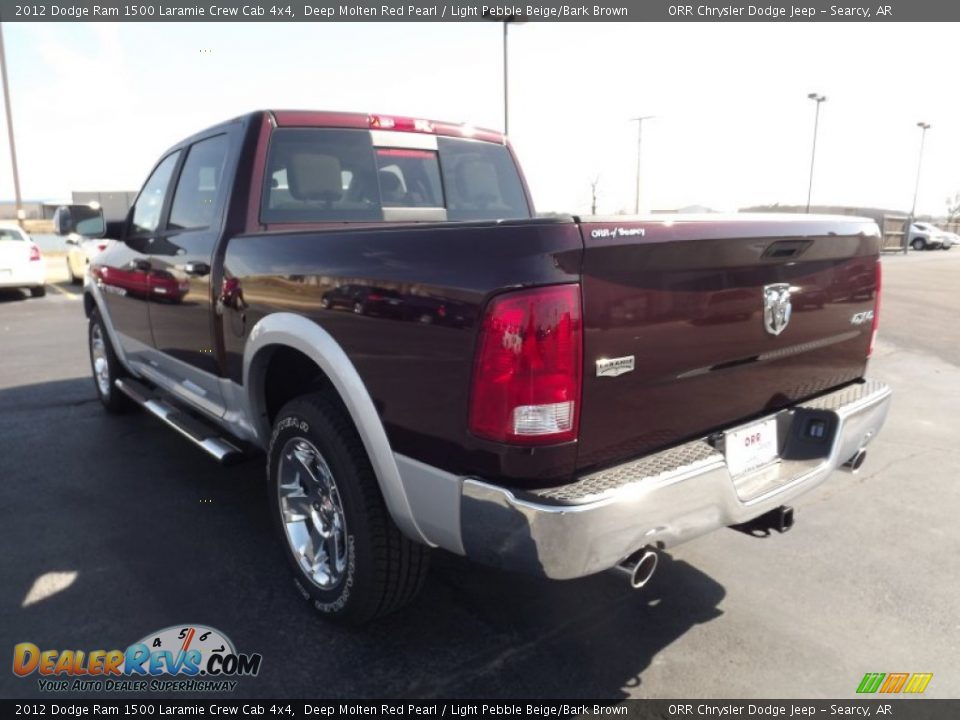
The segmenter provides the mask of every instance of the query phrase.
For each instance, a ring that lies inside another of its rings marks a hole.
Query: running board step
[[[243,453],[241,449],[219,435],[217,430],[193,416],[169,404],[150,388],[139,381],[129,378],[115,380],[115,386],[128,397],[178,432],[221,463],[226,464],[241,457]]]

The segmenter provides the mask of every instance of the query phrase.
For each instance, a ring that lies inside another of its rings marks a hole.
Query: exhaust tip
[[[645,586],[653,576],[658,564],[658,553],[651,548],[644,548],[633,555],[616,568],[628,576],[628,580],[632,588],[639,589]]]
[[[857,473],[865,461],[866,455],[866,449],[861,448],[843,465],[844,469],[852,473]]]
[[[648,550],[643,555],[637,563],[631,576],[631,586],[636,589],[640,589],[646,585],[652,577],[658,564],[658,557],[655,552]]]

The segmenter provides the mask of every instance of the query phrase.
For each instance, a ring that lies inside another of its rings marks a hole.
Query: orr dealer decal
[[[238,653],[229,637],[214,628],[196,624],[169,627],[147,636],[123,650],[117,649],[108,650],[42,649],[29,641],[15,645],[13,655],[13,673],[23,679],[37,674],[39,690],[48,692],[83,691],[109,692],[178,691],[233,691],[239,682],[234,678],[257,676],[262,662],[262,654]]]

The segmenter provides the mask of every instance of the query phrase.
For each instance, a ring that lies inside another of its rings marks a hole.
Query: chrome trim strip
[[[438,147],[437,136],[431,133],[382,130],[370,130],[372,144],[376,147],[381,147],[411,149],[419,149],[437,151]]]
[[[383,217],[384,221],[393,222],[446,222],[448,218],[446,208],[438,207],[383,207]]]
[[[250,411],[250,423],[256,430],[257,436],[265,440],[270,437],[271,431],[264,402],[263,381],[272,348],[285,346],[301,352],[315,362],[331,381],[344,403],[357,429],[375,472],[387,507],[395,523],[410,539],[430,545],[434,544],[421,529],[415,517],[385,431],[374,403],[356,369],[345,352],[329,333],[309,319],[292,313],[278,312],[263,317],[251,330],[244,349],[243,368],[243,382]]]

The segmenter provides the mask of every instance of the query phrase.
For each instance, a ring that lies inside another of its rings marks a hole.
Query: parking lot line
[[[55,284],[51,284],[47,286],[53,289],[72,300],[78,300],[81,298],[78,294],[70,292]]]

